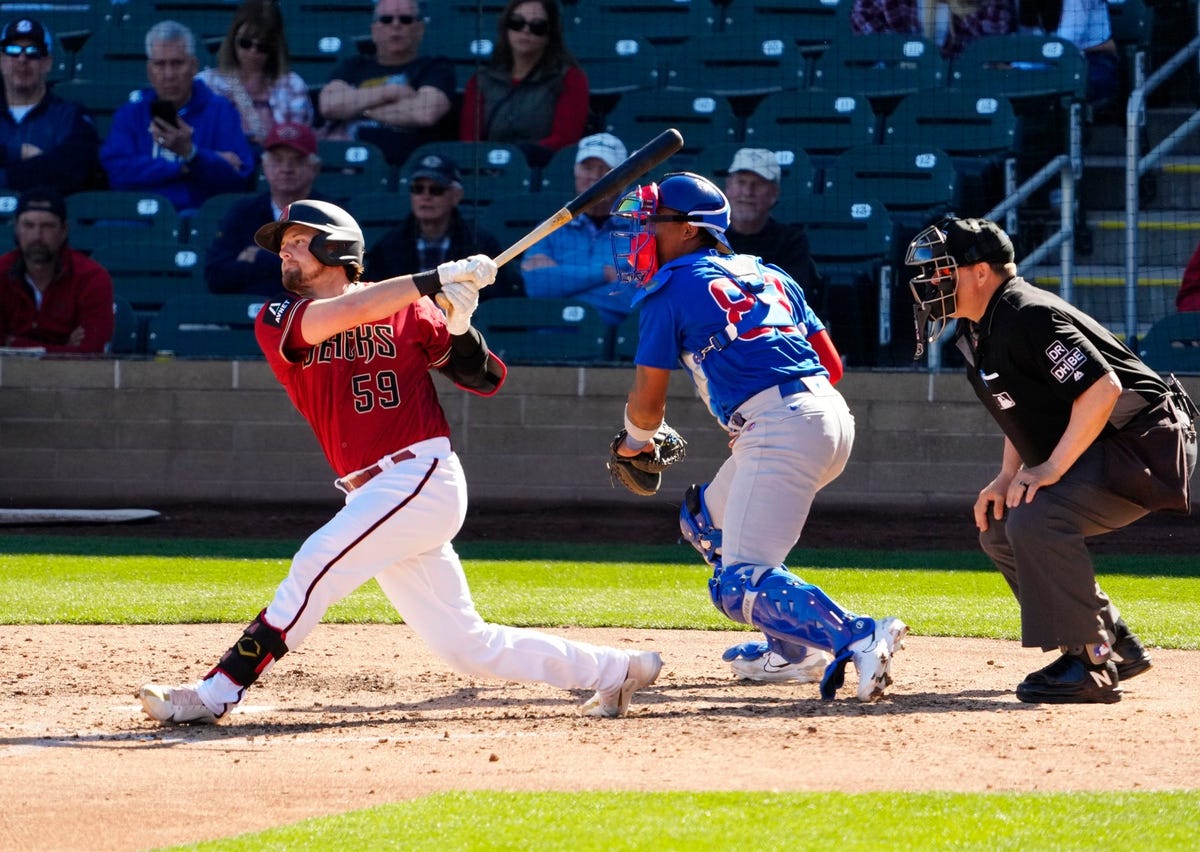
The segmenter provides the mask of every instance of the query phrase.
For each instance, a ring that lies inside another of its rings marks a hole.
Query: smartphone
[[[178,115],[175,106],[168,102],[158,99],[150,103],[150,111],[153,118],[158,118],[174,126],[178,126]]]

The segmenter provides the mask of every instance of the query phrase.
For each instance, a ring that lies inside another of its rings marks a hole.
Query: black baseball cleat
[[[1111,658],[1116,665],[1118,675],[1121,682],[1126,681],[1148,670],[1152,665],[1151,658],[1138,638],[1132,633],[1124,622],[1119,619],[1115,625],[1115,641],[1112,647]]]
[[[1093,664],[1086,655],[1064,654],[1046,667],[1028,675],[1016,688],[1016,695],[1020,701],[1028,703],[1115,703],[1121,700],[1120,681],[1116,665],[1111,659],[1099,664]]]

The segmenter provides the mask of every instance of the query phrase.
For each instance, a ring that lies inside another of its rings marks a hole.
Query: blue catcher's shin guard
[[[841,608],[818,587],[805,582],[782,566],[774,567],[741,563],[716,569],[710,583],[710,594],[715,606],[735,622],[749,624],[765,633],[771,645],[788,652],[784,657],[794,655],[796,645],[812,647],[831,653],[835,660],[827,669],[821,685],[821,695],[830,699],[844,681],[844,669],[851,656],[850,645],[860,639],[873,636],[875,628],[874,619],[854,615]]]
[[[680,510],[680,525],[682,537],[693,546],[710,566],[719,569],[721,564],[721,554],[722,532],[713,522],[703,499],[707,484],[702,486],[693,484],[686,490]]]

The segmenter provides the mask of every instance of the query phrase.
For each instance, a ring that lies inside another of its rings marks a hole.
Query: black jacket
[[[64,99],[50,92],[17,123],[12,116],[2,87],[0,87],[0,187],[22,190],[39,186],[52,186],[65,195],[89,188],[98,172],[99,135],[91,118],[81,105]],[[22,145],[27,143],[40,148],[43,154],[23,160],[21,156]]]

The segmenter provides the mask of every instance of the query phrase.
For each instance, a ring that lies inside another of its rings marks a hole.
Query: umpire
[[[920,268],[912,282],[920,358],[931,321],[934,341],[949,318],[958,318],[954,342],[965,358],[970,385],[1005,434],[1001,471],[980,492],[973,509],[981,545],[1008,582],[1021,607],[1022,646],[1062,652],[1052,664],[1025,677],[1015,690],[1021,702],[1112,703],[1121,700],[1120,683],[1149,669],[1150,657],[1098,584],[1085,538],[1119,529],[1158,509],[1189,512],[1188,480],[1196,464],[1195,407],[1173,375],[1163,379],[1092,318],[1055,295],[1036,288],[1018,276],[1010,237],[988,220],[949,217],[917,234],[908,247],[906,264]]]

